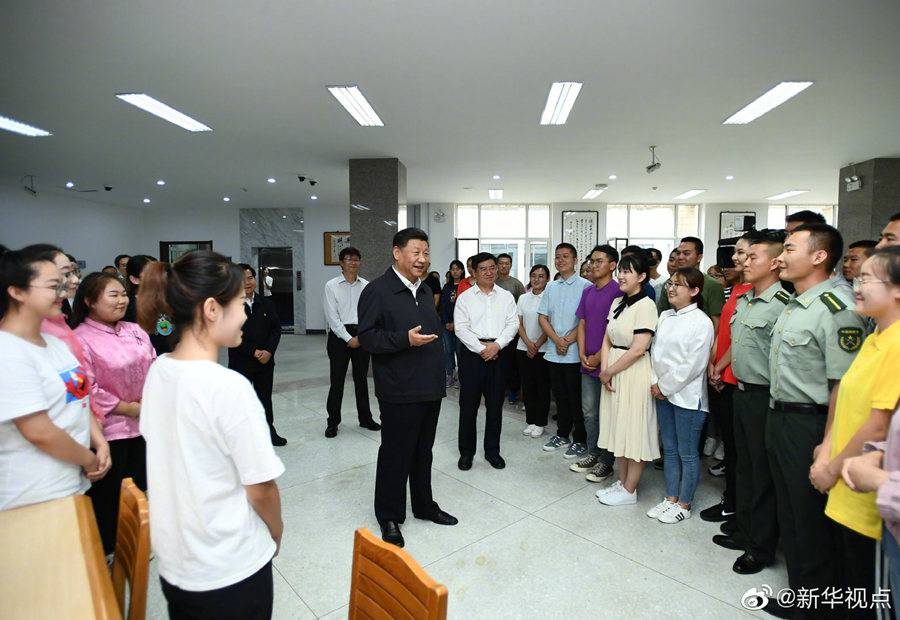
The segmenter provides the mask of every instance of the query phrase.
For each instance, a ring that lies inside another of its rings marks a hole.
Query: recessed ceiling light
[[[30,137],[44,137],[52,135],[50,132],[6,117],[0,116],[0,129],[2,129]]]
[[[788,198],[806,193],[807,193],[811,190],[791,190],[767,197],[766,200],[778,200]]]
[[[341,104],[350,115],[362,126],[384,126],[383,122],[356,85],[345,85],[343,86],[327,86],[328,90]]]
[[[311,195],[310,198],[312,200],[316,200],[318,199],[317,195]]]
[[[496,174],[492,176],[493,180],[499,180],[501,179],[500,175],[496,175]]]
[[[706,189],[691,189],[680,194],[674,197],[673,200],[681,200],[691,198],[707,191]]]
[[[76,184],[72,181],[70,180],[65,183],[65,187],[70,189],[74,187],[75,185]]]
[[[386,225],[391,226],[396,226],[397,224],[397,222],[392,220],[383,220]]]
[[[606,190],[607,186],[603,184],[597,184],[591,189],[585,193],[582,197],[583,200],[591,200],[596,198]]]
[[[729,181],[734,180],[734,176],[732,175],[727,175],[726,177],[725,175],[725,180]]]
[[[789,82],[782,82],[772,88],[725,120],[722,124],[748,124],[801,92],[814,83],[810,81],[791,81]]]
[[[212,129],[206,125],[159,101],[148,95],[140,93],[131,93],[129,94],[116,94],[116,97],[147,112],[192,132],[212,131]]]
[[[370,208],[364,205],[360,204],[351,204],[351,207],[358,210],[368,211]]]
[[[224,196],[223,199],[224,202],[230,202],[231,198],[228,196]]]
[[[272,184],[276,183],[276,179],[271,177],[267,179],[268,184],[269,183]]]
[[[617,175],[613,174],[612,174],[607,178],[610,180],[615,180],[617,179]]]
[[[503,189],[488,189],[489,199],[499,200],[503,198]]]
[[[565,124],[577,97],[582,87],[582,83],[578,82],[554,82],[548,94],[547,100],[540,121],[540,125],[561,125]]]
[[[151,203],[151,199],[147,197],[146,196],[143,200],[144,205],[145,204],[149,204]]]
[[[156,181],[156,185],[159,186],[165,186],[166,184],[165,180],[161,179],[159,179]]]
[[[282,219],[287,219],[287,217],[288,216],[284,215],[283,214]]]

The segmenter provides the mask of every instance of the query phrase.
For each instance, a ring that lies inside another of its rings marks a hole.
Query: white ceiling
[[[301,172],[320,180],[315,190],[324,208],[346,208],[348,158],[397,156],[407,165],[409,202],[487,202],[488,187],[505,188],[505,201],[576,202],[595,182],[611,183],[600,201],[668,201],[689,188],[708,188],[702,202],[755,202],[792,188],[813,190],[793,201],[810,204],[836,202],[838,169],[849,162],[900,154],[900,3],[895,0],[837,1],[827,0],[485,1],[220,1],[210,3],[158,0],[139,2],[35,0],[4,5],[0,55],[0,113],[54,132],[52,138],[27,138],[0,131],[0,176],[9,183],[34,173],[40,190],[53,191],[71,177],[82,187],[114,186],[115,190],[81,197],[137,207],[147,194],[156,206],[212,206],[228,193],[234,206],[308,206],[309,186],[300,187],[294,175]],[[781,80],[815,80],[812,88],[748,126],[723,126],[720,121]],[[116,92],[146,92],[215,128],[212,133],[191,134],[115,99]],[[384,128],[360,128],[326,91],[326,84],[357,82],[386,123]],[[584,87],[566,126],[545,128],[537,124],[551,81],[583,80]],[[649,144],[656,144],[663,169],[648,177]],[[160,191],[153,182],[160,176],[169,183]]]

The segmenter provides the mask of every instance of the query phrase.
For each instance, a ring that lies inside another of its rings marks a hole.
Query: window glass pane
[[[637,235],[656,237],[674,237],[675,225],[675,210],[674,205],[630,205],[629,220],[630,237]]]
[[[623,238],[628,237],[627,210],[627,205],[617,205],[609,204],[606,209],[606,235],[608,239],[619,237]]]
[[[771,229],[783,229],[785,225],[785,205],[769,205],[767,217],[767,227]]]
[[[550,238],[550,209],[549,205],[530,205],[528,208],[528,236],[533,238],[538,237]]]
[[[407,205],[399,205],[398,210],[397,225],[398,223],[398,230],[402,230],[408,227],[407,224]]]
[[[827,224],[834,226],[834,209],[833,205],[790,205],[786,207],[787,214],[793,214],[804,210],[808,210],[823,215]]]
[[[671,252],[676,246],[678,241],[671,238],[637,238],[628,240],[631,244],[639,246],[646,249],[655,248],[661,252],[663,258],[660,266],[657,268],[661,274],[666,274],[665,265]]]
[[[509,254],[512,259],[512,265],[510,275],[521,280],[520,275],[524,268],[524,241],[490,239],[492,240],[481,240],[480,247],[480,252],[488,252],[496,256],[502,253]]]
[[[458,238],[469,237],[478,237],[478,205],[457,205],[456,230],[456,235]]]
[[[549,266],[548,263],[548,246],[547,242],[532,242],[530,245],[530,261],[528,265],[528,269],[525,273],[530,272],[530,268],[537,264],[541,264]]]
[[[699,226],[699,205],[678,205],[677,210],[676,237],[681,238],[688,236],[698,236]]]
[[[465,265],[468,258],[478,253],[479,251],[479,241],[476,239],[457,239],[457,259],[461,261]]]
[[[480,236],[484,238],[489,237],[526,237],[526,209],[524,205],[482,205],[480,219]]]

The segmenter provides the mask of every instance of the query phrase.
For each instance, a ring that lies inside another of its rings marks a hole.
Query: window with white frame
[[[796,213],[800,211],[807,210],[823,215],[827,224],[835,226],[837,219],[837,207],[834,205],[769,205],[767,217],[767,227],[774,229],[783,229],[786,222],[786,216]]]
[[[490,252],[495,255],[505,253],[512,257],[511,275],[522,281],[527,281],[529,268],[535,264],[547,264],[550,239],[550,206],[546,204],[500,204],[466,205],[461,204],[456,207],[456,222],[457,258],[463,262],[470,256],[480,251]]]
[[[700,221],[700,209],[698,204],[607,204],[606,209],[606,236],[611,241],[616,238],[627,239],[628,243],[646,248],[651,247],[658,248],[665,259],[678,244],[681,238],[688,236],[698,236]]]

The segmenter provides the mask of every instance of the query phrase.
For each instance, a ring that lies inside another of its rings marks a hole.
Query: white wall
[[[305,207],[304,214],[305,258],[304,289],[306,293],[307,330],[324,330],[326,325],[323,306],[324,286],[328,280],[340,274],[340,268],[336,266],[324,266],[324,231],[349,231],[349,211],[347,206],[318,204],[314,207]]]
[[[171,208],[149,208],[140,212],[143,218],[142,232],[139,246],[134,250],[159,257],[159,241],[213,241],[213,251],[230,257],[235,261],[240,261],[240,245],[238,215],[238,207],[224,206],[186,210]]]

